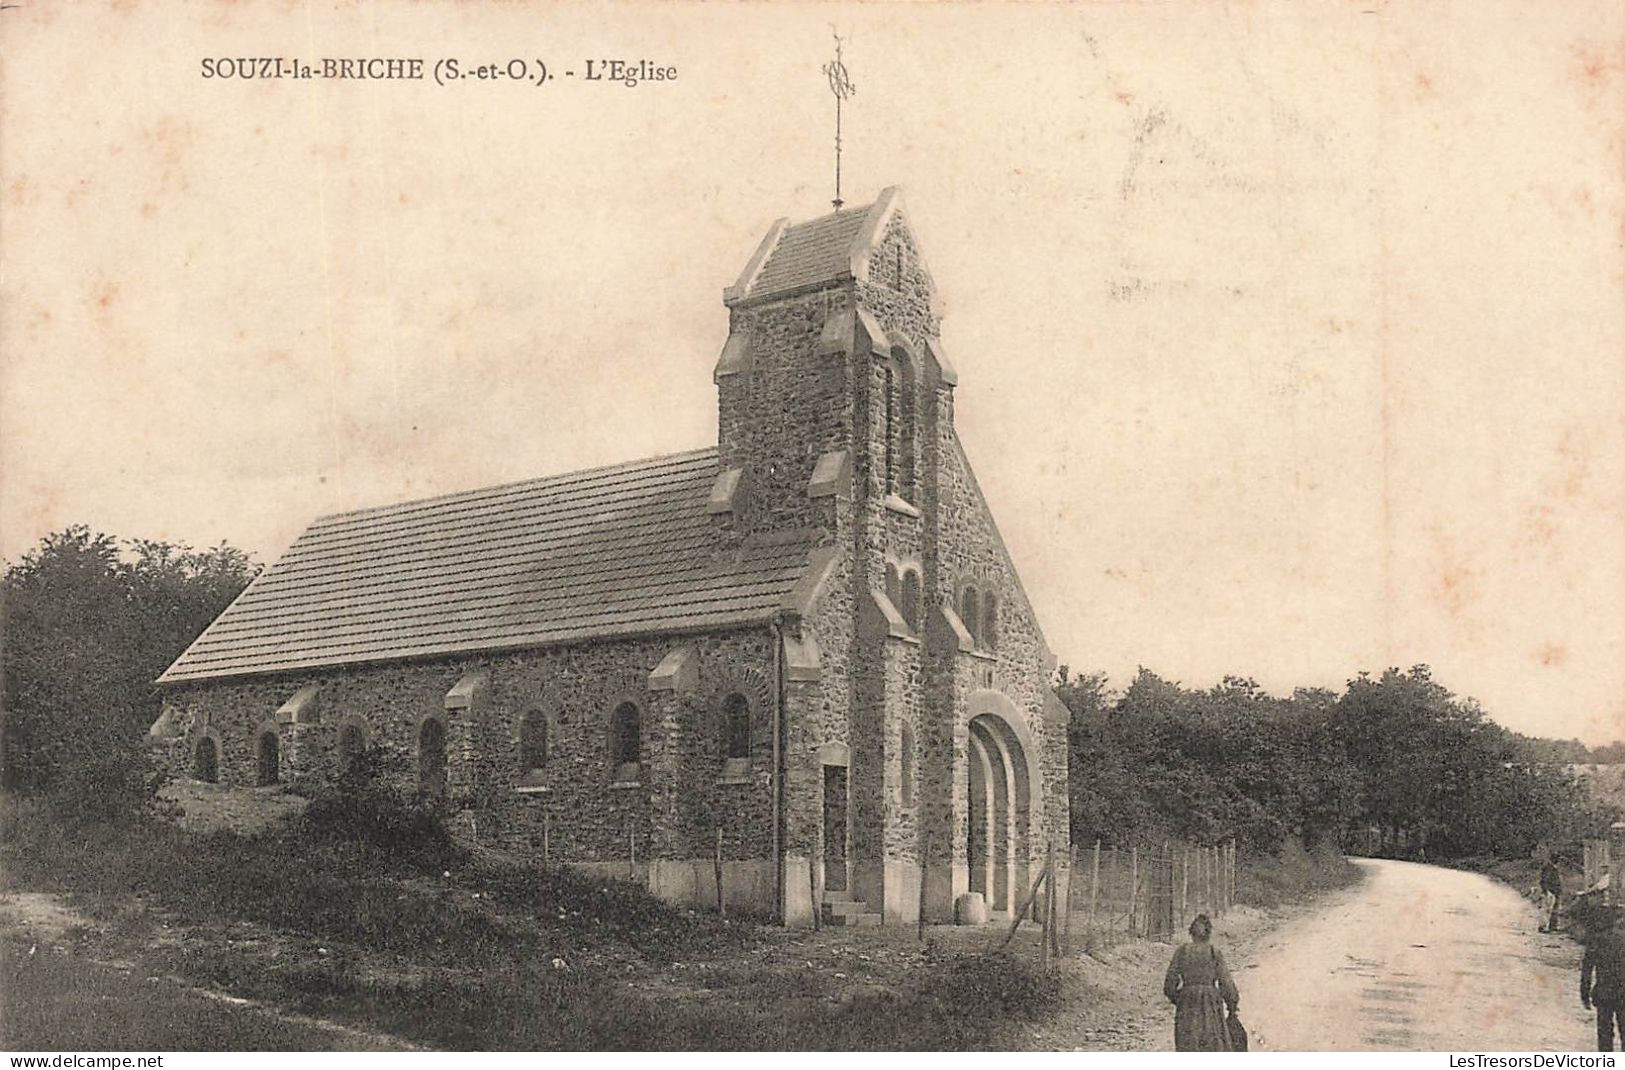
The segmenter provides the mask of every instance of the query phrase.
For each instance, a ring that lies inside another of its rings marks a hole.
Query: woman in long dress
[[[1175,1028],[1175,1051],[1230,1051],[1231,1045],[1225,1019],[1226,1007],[1233,1014],[1239,1002],[1239,994],[1221,953],[1211,943],[1212,923],[1206,914],[1198,914],[1190,926],[1192,941],[1177,948],[1165,976],[1164,993],[1176,1007]]]

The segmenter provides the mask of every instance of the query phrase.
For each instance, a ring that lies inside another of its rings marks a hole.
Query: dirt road
[[[1321,908],[1270,933],[1245,958],[1233,961],[1242,996],[1241,1010],[1256,1050],[1339,1051],[1413,1050],[1448,1051],[1569,1051],[1595,1048],[1594,1018],[1577,1002],[1579,950],[1567,937],[1538,934],[1539,918],[1534,908],[1510,888],[1475,874],[1402,862],[1361,860],[1368,877],[1357,887],[1330,897]]]

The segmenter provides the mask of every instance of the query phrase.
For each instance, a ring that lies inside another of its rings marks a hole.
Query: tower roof
[[[749,296],[762,296],[782,293],[848,276],[850,271],[852,245],[868,214],[869,206],[837,211],[816,219],[787,227],[750,289]]]
[[[731,306],[792,295],[848,280],[867,278],[869,258],[882,239],[889,222],[902,206],[901,188],[895,186],[884,189],[871,205],[846,208],[807,221],[791,224],[786,218],[775,221],[735,284],[725,289],[724,302]]]

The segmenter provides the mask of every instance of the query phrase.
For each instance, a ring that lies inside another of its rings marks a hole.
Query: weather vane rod
[[[835,41],[835,58],[830,62],[825,64],[823,68],[835,99],[835,196],[832,202],[834,208],[839,210],[844,203],[841,197],[841,154],[842,148],[841,125],[841,106],[843,100],[855,94],[856,89],[850,78],[842,60],[842,37],[831,28]]]

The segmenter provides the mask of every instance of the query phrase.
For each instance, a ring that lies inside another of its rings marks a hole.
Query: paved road
[[[1235,971],[1242,993],[1241,1011],[1257,1050],[1338,1051],[1416,1050],[1439,1051],[1569,1051],[1595,1048],[1594,1019],[1577,1002],[1579,949],[1566,937],[1539,935],[1537,911],[1512,890],[1485,877],[1431,866],[1389,861],[1361,860],[1368,877],[1360,886],[1331,898],[1325,908],[1273,931]]]

